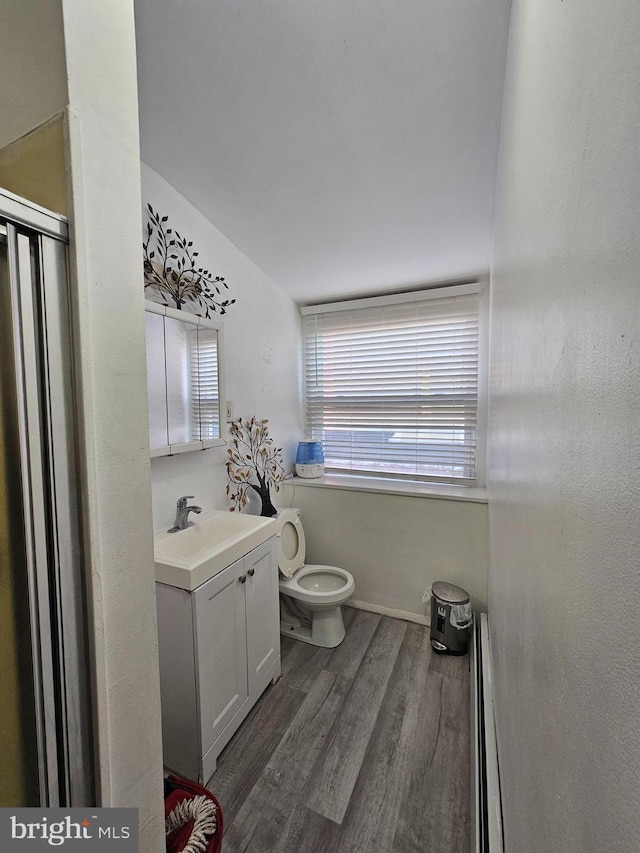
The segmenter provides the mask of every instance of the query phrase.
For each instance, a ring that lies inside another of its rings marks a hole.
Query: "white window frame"
[[[436,478],[429,480],[422,477],[413,478],[391,473],[365,473],[360,471],[332,470],[327,472],[329,478],[378,481],[381,488],[395,480],[410,488],[414,485],[419,492],[428,482],[437,488],[463,488],[484,487],[486,482],[486,456],[488,373],[488,344],[489,296],[488,277],[483,276],[468,284],[435,286],[424,290],[307,306],[300,308],[303,319],[309,315],[413,302],[471,294],[479,294],[478,323],[478,387],[477,408],[475,482],[454,482]],[[303,392],[306,418],[306,406],[307,396],[303,365]],[[304,343],[303,339],[303,360],[304,356]]]

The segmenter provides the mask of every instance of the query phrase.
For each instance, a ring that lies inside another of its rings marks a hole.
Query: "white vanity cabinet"
[[[156,583],[159,647],[164,763],[170,770],[205,784],[215,770],[217,757],[266,687],[280,676],[278,576],[272,537],[191,591],[161,583]]]

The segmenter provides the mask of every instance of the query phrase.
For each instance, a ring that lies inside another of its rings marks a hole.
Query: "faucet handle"
[[[192,495],[187,495],[179,498],[177,502],[177,506],[178,510],[185,509],[187,505],[187,501],[195,497]]]

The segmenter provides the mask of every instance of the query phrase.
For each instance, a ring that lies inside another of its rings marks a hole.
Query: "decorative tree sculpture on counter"
[[[165,305],[169,304],[179,310],[188,302],[192,304],[196,313],[201,312],[207,318],[216,313],[225,314],[227,307],[234,304],[236,299],[222,299],[222,288],[229,289],[224,277],[212,275],[206,268],[196,266],[199,253],[193,249],[193,244],[173,229],[166,226],[168,216],[162,216],[147,203],[148,220],[146,230],[146,239],[143,243],[144,259],[144,287],[159,292]]]
[[[258,419],[254,416],[250,419],[237,419],[230,423],[231,445],[227,450],[228,458],[226,465],[229,481],[226,491],[233,505],[231,511],[245,508],[249,501],[247,496],[249,488],[253,489],[260,497],[262,505],[260,516],[274,516],[278,512],[271,501],[270,490],[272,485],[277,492],[284,475],[281,448],[276,448],[268,433],[268,419]],[[258,483],[251,482],[252,478],[256,478]]]

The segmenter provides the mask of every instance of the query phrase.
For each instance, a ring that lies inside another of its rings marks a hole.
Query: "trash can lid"
[[[432,593],[434,597],[450,604],[464,604],[470,601],[470,596],[468,592],[458,586],[442,581],[433,582],[432,589]]]

